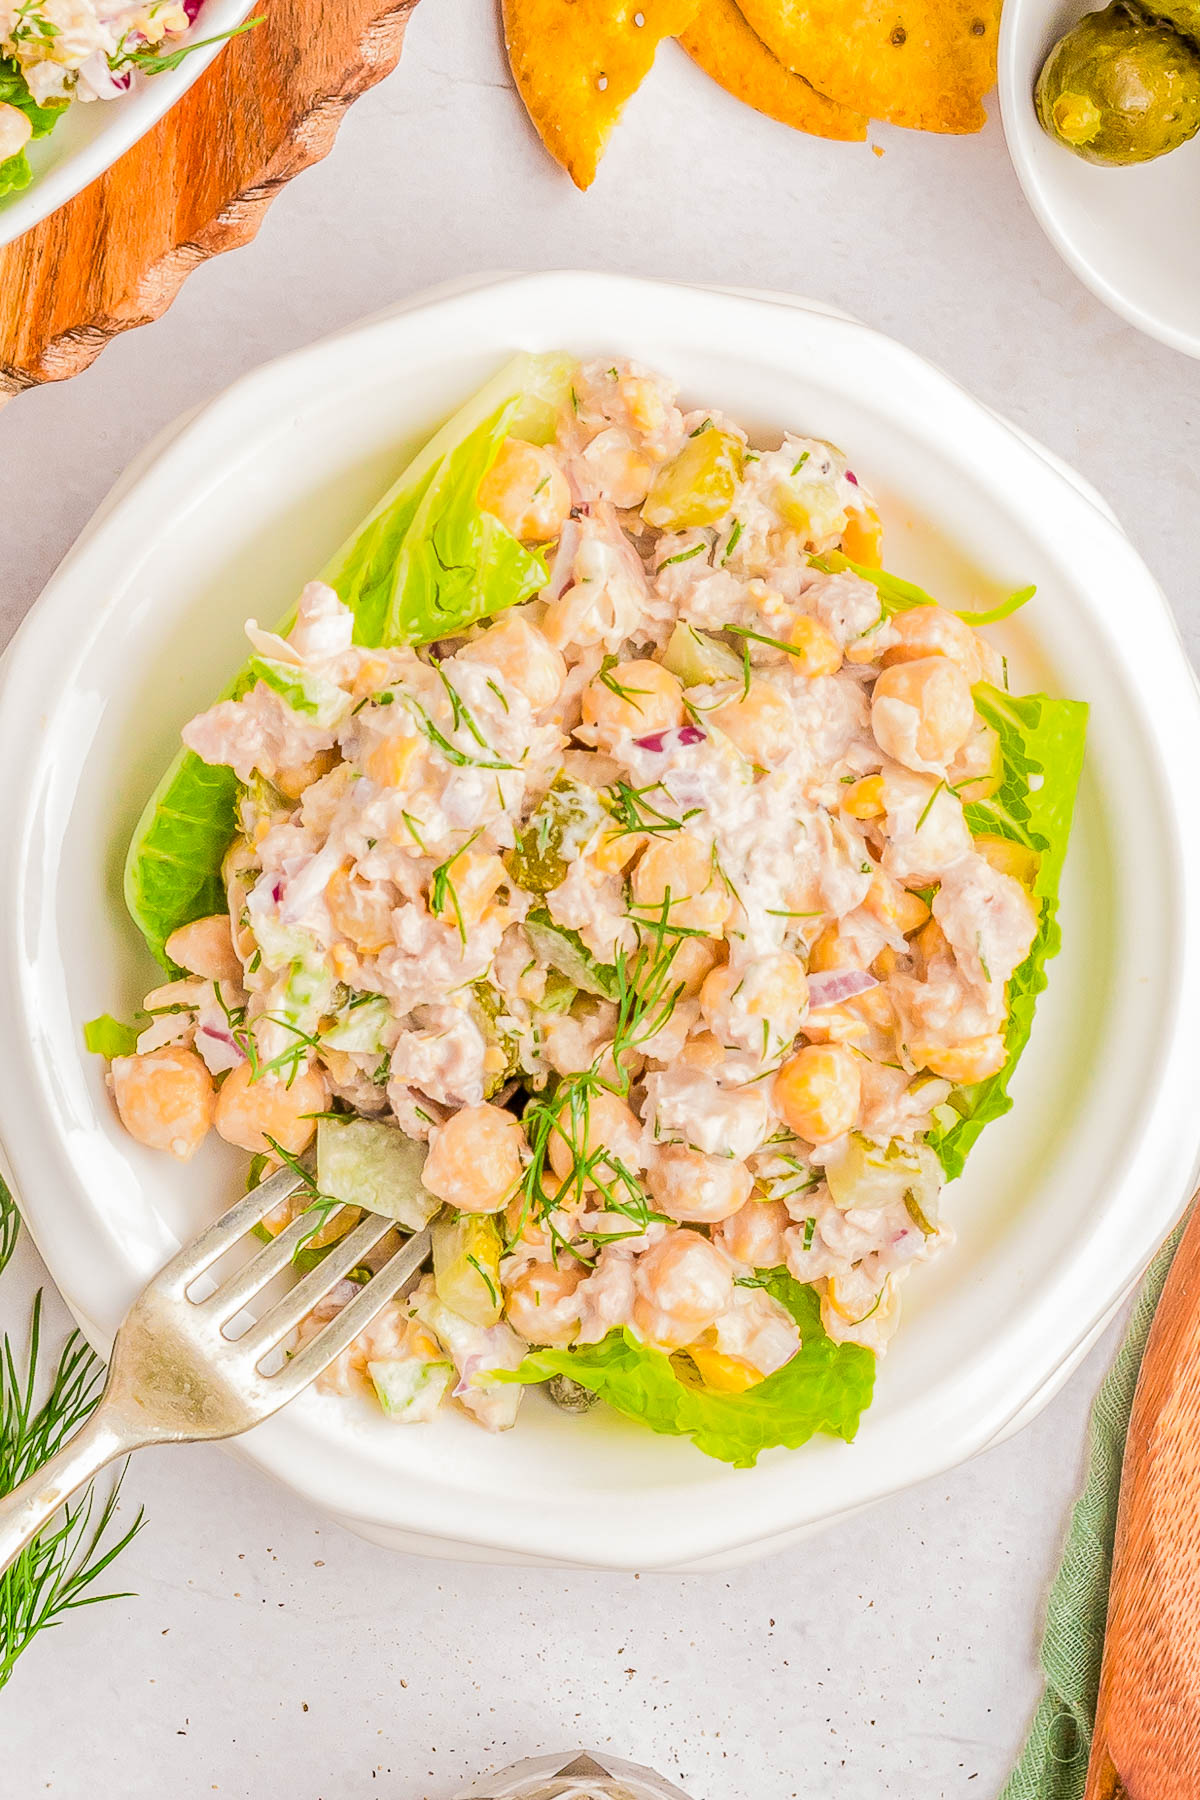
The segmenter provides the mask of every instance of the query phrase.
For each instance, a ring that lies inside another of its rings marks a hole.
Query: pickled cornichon
[[[1200,45],[1200,0],[1142,0],[1135,9],[1149,18],[1170,26],[1194,43]]]
[[[575,861],[609,816],[605,803],[594,789],[559,773],[504,860],[512,878],[527,891],[544,895],[563,883],[571,862]]]
[[[1047,133],[1080,157],[1105,166],[1132,165],[1152,160],[1186,143],[1200,131],[1200,49],[1172,27],[1135,13],[1119,2],[1086,17],[1051,50],[1037,83],[1034,96],[1039,119]]]
[[[652,527],[672,531],[713,525],[728,513],[743,472],[745,449],[739,438],[710,424],[694,434],[677,457],[658,472],[642,509],[642,518]]]

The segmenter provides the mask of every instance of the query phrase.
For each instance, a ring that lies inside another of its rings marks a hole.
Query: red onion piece
[[[853,485],[858,486],[859,484],[857,478],[853,472],[848,469],[845,471],[846,479]]]
[[[689,747],[706,740],[706,733],[696,726],[689,724],[672,731],[666,730],[633,739],[635,746],[653,753],[660,753],[666,749],[668,740],[673,738],[680,747]]]
[[[808,978],[809,1003],[811,1008],[818,1009],[834,1005],[869,991],[879,985],[877,979],[866,971],[849,969],[811,974]]]

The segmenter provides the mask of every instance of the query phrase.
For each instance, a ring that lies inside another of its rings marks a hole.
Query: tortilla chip
[[[737,0],[746,20],[786,67],[805,76],[816,89],[843,105],[898,125],[938,132],[963,133],[979,131],[987,120],[981,101],[995,81],[1000,0]]]
[[[545,146],[582,190],[590,185],[613,125],[651,67],[659,42],[689,27],[700,0],[502,0],[507,53],[516,85]]]
[[[680,36],[681,45],[697,64],[730,94],[777,121],[813,135],[844,141],[862,141],[866,137],[867,119],[819,94],[803,76],[786,69],[747,23],[734,0],[702,0],[693,24]]]

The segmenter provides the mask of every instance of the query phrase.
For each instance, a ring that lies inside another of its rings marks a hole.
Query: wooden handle
[[[1150,1334],[1138,1382],[1125,1449],[1104,1654],[1085,1800],[1197,1800],[1200,1795],[1200,1205],[1196,1205],[1167,1279]]]
[[[263,24],[235,38],[167,115],[98,181],[0,252],[0,403],[24,387],[71,376],[89,365],[113,336],[165,312],[192,268],[216,254],[249,243],[281,186],[329,152],[347,106],[396,66],[414,0],[265,0]]]

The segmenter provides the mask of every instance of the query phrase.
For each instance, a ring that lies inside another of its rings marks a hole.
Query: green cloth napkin
[[[1088,1469],[1083,1491],[1073,1510],[1065,1551],[1049,1594],[1041,1660],[1047,1683],[1023,1751],[998,1800],[1079,1800],[1084,1791],[1098,1691],[1124,1448],[1138,1375],[1155,1311],[1184,1226],[1182,1222],[1156,1255],[1140,1289],[1124,1341],[1099,1390],[1090,1419]]]

